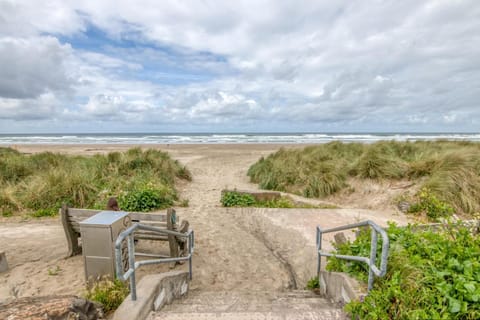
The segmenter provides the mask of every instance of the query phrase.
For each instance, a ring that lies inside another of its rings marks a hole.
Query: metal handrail
[[[115,244],[116,272],[117,278],[125,281],[130,278],[130,286],[131,298],[134,302],[137,298],[136,293],[136,283],[135,270],[144,265],[156,264],[173,262],[188,261],[189,263],[189,278],[192,279],[192,257],[194,249],[194,234],[193,230],[183,233],[151,226],[136,223],[124,231],[119,234]],[[135,262],[134,231],[138,229],[151,231],[157,233],[171,235],[179,237],[183,237],[188,239],[188,255],[184,257],[174,257],[139,261]],[[122,243],[125,239],[127,238],[128,255],[129,263],[129,269],[124,272],[122,265]]]
[[[316,240],[318,256],[317,273],[319,280],[320,278],[321,256],[331,257],[335,257],[340,259],[357,261],[366,263],[369,267],[368,284],[368,292],[372,289],[375,274],[378,277],[382,277],[386,274],[387,268],[387,262],[389,250],[389,239],[387,233],[379,226],[370,220],[357,223],[323,230],[317,225],[317,233]],[[369,225],[372,230],[371,237],[370,257],[339,255],[321,251],[322,249],[322,238],[323,234],[357,228]],[[379,269],[376,265],[376,254],[377,250],[378,232],[382,237],[382,247],[380,267]]]

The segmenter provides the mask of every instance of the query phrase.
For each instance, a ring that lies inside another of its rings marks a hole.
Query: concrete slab
[[[165,304],[169,304],[176,298],[178,298],[186,294],[188,290],[189,274],[185,271],[172,271],[167,273],[148,275],[144,276],[141,281],[137,284],[137,301],[132,301],[129,294],[124,301],[116,311],[113,316],[113,320],[129,320],[133,319],[140,320],[146,319],[150,312],[156,310],[160,310]]]

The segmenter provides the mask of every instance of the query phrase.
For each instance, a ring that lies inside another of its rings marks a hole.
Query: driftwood
[[[103,210],[92,210],[86,209],[70,208],[65,205],[60,210],[60,214],[68,246],[68,253],[67,257],[72,257],[82,252],[79,242],[80,235],[80,222],[96,214]],[[178,217],[174,209],[168,209],[166,214],[158,214],[138,212],[128,212],[131,218],[133,223],[139,223],[165,229],[184,232],[188,231],[188,222],[186,222],[187,226],[187,230],[183,231],[184,222],[179,228],[177,224]],[[178,257],[179,253],[179,245],[185,241],[174,236],[169,236],[145,230],[136,230],[134,236],[135,239],[165,241],[169,241],[170,251],[171,257]]]
[[[87,300],[73,296],[45,296],[43,297],[33,297],[19,298],[9,303],[0,305],[0,319],[22,320],[25,319],[38,320],[53,319],[57,320],[70,319],[78,319],[85,320],[104,319],[102,307],[100,304]]]

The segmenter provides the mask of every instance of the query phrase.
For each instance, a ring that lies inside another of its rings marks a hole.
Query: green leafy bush
[[[163,187],[146,186],[141,188],[140,188],[129,191],[119,196],[119,205],[122,210],[131,211],[138,211],[145,212],[150,211],[154,209],[160,209],[172,206],[176,199],[176,195],[171,189]]]
[[[306,288],[310,290],[313,290],[319,288],[319,279],[317,275],[316,277],[314,277],[309,280],[308,280]]]
[[[454,212],[454,209],[449,205],[447,203],[440,200],[427,188],[423,188],[418,194],[418,202],[413,204],[409,209],[409,213],[420,213],[424,212],[428,217],[434,220],[438,220],[439,218],[451,216]]]
[[[102,304],[104,309],[104,312],[108,313],[117,309],[129,293],[129,289],[125,283],[117,279],[113,281],[106,279],[102,279],[94,284],[85,294],[85,298],[94,301],[98,302]]]
[[[376,278],[373,288],[363,302],[355,301],[346,305],[346,310],[356,319],[480,319],[480,236],[472,234],[470,230],[464,227],[456,225],[451,225],[441,230],[419,230],[415,225],[401,228],[391,224],[387,230],[390,240],[390,250],[387,273],[384,278]],[[366,279],[367,274],[366,265],[361,263],[345,261],[333,258],[328,261],[327,270],[347,272],[360,279]],[[337,250],[338,254],[354,255],[358,254],[368,256],[368,249],[370,245],[370,239],[369,232],[364,232],[354,241],[338,246]]]
[[[224,192],[222,195],[221,202],[224,207],[236,207],[234,206],[244,207],[253,206],[255,203],[255,199],[252,195],[248,194],[243,194],[236,192]]]
[[[356,241],[352,242],[348,242],[341,244],[335,244],[336,250],[339,254],[344,254],[356,256],[370,257],[370,230],[367,228],[361,228],[357,233]],[[330,271],[338,271],[351,274],[358,279],[365,282],[368,280],[368,266],[364,263],[353,262],[335,258],[329,258],[326,269]]]

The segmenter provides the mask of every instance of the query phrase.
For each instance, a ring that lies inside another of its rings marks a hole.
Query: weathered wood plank
[[[168,240],[168,236],[166,235],[151,235],[139,234],[135,234],[134,237],[135,239],[142,240],[151,240],[166,241]]]
[[[68,257],[71,257],[81,252],[81,250],[78,244],[78,233],[74,231],[71,224],[69,223],[68,218],[68,207],[64,204],[60,210],[60,214],[62,223],[67,240],[68,248]]]
[[[167,235],[162,233],[162,234],[150,231],[144,230],[137,230],[133,233],[135,234],[142,235],[159,235],[167,237]]]
[[[129,212],[130,216],[131,216],[132,220],[147,221],[151,221],[166,222],[168,216],[164,213],[145,213]]]
[[[168,239],[170,248],[170,256],[173,257],[179,257],[179,248],[177,240],[176,242],[176,237],[173,235],[168,235]],[[167,211],[167,230],[174,230],[174,226],[176,223],[176,219],[177,219],[175,210],[173,208],[169,208]],[[173,267],[176,266],[174,262]]]

